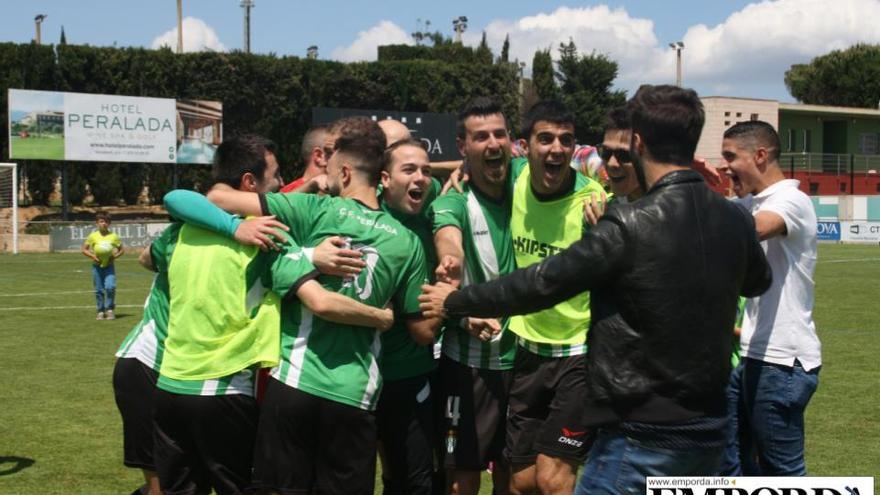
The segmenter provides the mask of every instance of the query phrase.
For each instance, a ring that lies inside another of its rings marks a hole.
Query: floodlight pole
[[[34,17],[35,25],[35,41],[37,45],[41,45],[41,24],[48,16],[44,14],[40,14]]]
[[[462,34],[466,29],[468,20],[466,16],[460,16],[452,21],[455,33],[455,42],[462,43]]]
[[[255,6],[254,1],[252,0],[241,0],[240,6],[244,9],[244,53],[251,53],[250,38],[250,22],[251,8]]]
[[[183,51],[183,46],[182,23],[182,0],[177,0],[177,26],[178,28],[177,32],[178,36],[177,45],[177,53],[182,55]]]
[[[681,53],[684,47],[684,43],[680,41],[669,44],[670,48],[674,49],[676,52],[676,86],[681,87],[682,85],[682,58]]]

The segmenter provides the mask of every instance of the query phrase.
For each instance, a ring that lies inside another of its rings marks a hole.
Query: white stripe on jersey
[[[282,364],[272,370],[271,375],[275,378],[294,388],[298,387],[303,368],[308,341],[313,327],[313,314],[305,305],[301,304],[301,318],[297,336],[292,347],[289,360],[285,363],[282,360]],[[280,374],[281,367],[285,364],[289,366],[286,376],[282,378]]]
[[[200,395],[207,396],[212,396],[216,395],[216,392],[219,382],[215,379],[204,380],[202,390]]]
[[[373,341],[370,348],[371,360],[368,379],[364,393],[361,399],[361,403],[365,408],[370,408],[375,395],[378,389],[380,380],[380,372],[377,360],[377,357],[381,351],[381,340],[379,331],[375,331]]]
[[[494,246],[488,224],[483,210],[474,194],[470,193],[467,200],[468,212],[472,238],[474,245],[477,249],[478,259],[481,268],[485,277],[485,281],[490,281],[498,278],[499,274],[498,262]]]

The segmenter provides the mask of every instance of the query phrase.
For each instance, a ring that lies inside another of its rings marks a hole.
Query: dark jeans
[[[739,432],[731,432],[722,474],[730,475],[797,476],[806,476],[804,456],[804,411],[818,385],[819,368],[806,372],[798,361],[791,367],[744,358],[731,377],[731,393],[739,392],[735,402],[734,397],[730,396],[731,406],[735,405],[739,412],[737,420]]]
[[[610,494],[636,494],[643,495],[646,491],[646,476],[687,476],[710,475],[717,471],[718,465],[723,454],[723,448],[708,448],[668,449],[649,446],[626,436],[618,430],[610,429],[600,429],[585,465],[582,476],[575,491],[575,495]]]

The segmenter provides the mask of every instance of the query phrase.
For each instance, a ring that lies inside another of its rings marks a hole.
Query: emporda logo
[[[846,492],[842,493],[838,489],[824,487],[808,488],[804,488],[777,486],[772,487],[768,486],[760,486],[760,487],[748,489],[735,487],[727,487],[721,488],[717,487],[705,488],[664,488],[654,487],[648,488],[648,493],[652,495],[861,495],[858,488],[845,487]]]
[[[873,495],[874,482],[872,477],[700,477],[648,477],[646,481],[646,495]]]

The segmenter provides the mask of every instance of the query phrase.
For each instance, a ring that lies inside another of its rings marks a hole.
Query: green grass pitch
[[[143,481],[138,472],[122,466],[121,425],[113,397],[111,379],[115,350],[130,328],[137,322],[152,275],[136,265],[134,252],[118,260],[117,321],[96,321],[88,260],[78,254],[0,254],[0,457],[0,494],[128,494]],[[817,271],[815,317],[823,345],[823,364],[819,388],[807,411],[807,464],[810,475],[835,476],[877,476],[880,463],[880,422],[877,405],[880,394],[877,359],[880,354],[877,311],[880,299],[880,249],[876,246],[821,245]],[[485,481],[481,493],[492,493]]]

